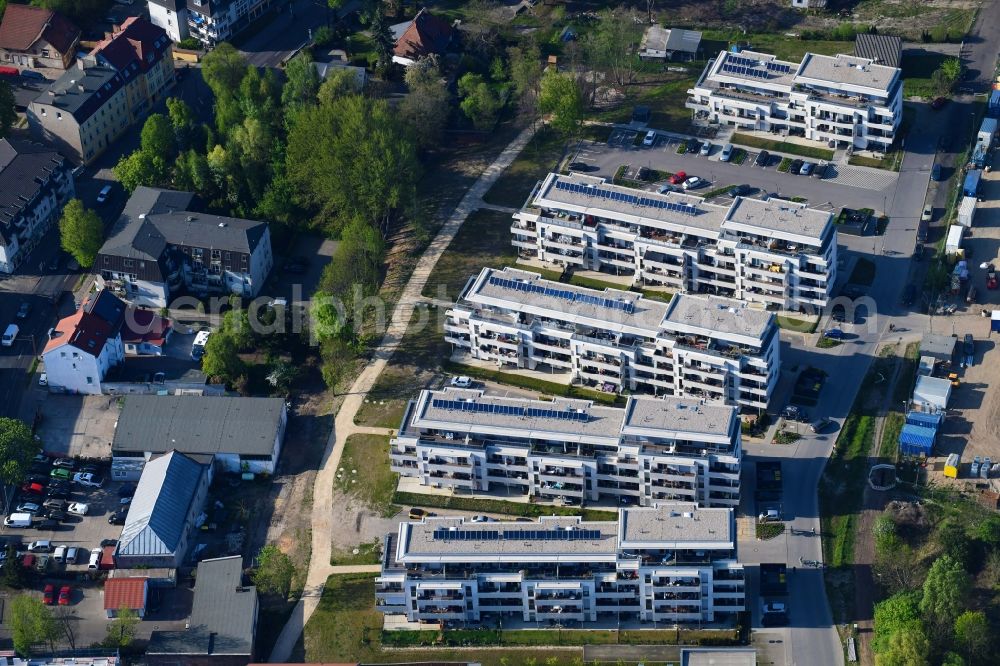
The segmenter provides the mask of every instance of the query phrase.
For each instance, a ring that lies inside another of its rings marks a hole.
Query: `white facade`
[[[620,509],[619,521],[597,522],[565,517],[545,517],[533,523],[467,523],[463,518],[429,518],[419,523],[401,522],[398,533],[387,536],[382,573],[376,580],[376,608],[386,614],[405,616],[408,621],[459,622],[503,622],[505,617],[530,624],[551,621],[662,623],[675,624],[732,623],[745,607],[745,583],[743,566],[737,562],[735,522],[732,509],[700,509],[688,503],[665,503],[655,507]]]
[[[49,390],[77,394],[100,394],[102,390],[101,383],[110,368],[122,362],[125,354],[120,335],[105,342],[97,356],[70,344],[64,344],[42,353],[42,357],[47,375]]]
[[[446,340],[477,359],[493,361],[496,365],[570,374],[571,381],[607,391],[634,391],[694,398],[738,406],[753,413],[765,408],[779,377],[780,358],[778,329],[772,314],[729,299],[677,295],[668,303],[647,299],[634,292],[609,289],[600,291],[544,280],[534,273],[509,268],[499,271],[487,267],[469,281],[458,302],[446,313],[444,327]]]
[[[177,2],[173,0],[160,1],[148,0],[148,6],[150,21],[165,30],[172,41],[179,42],[189,36],[187,9],[183,1]]]
[[[798,63],[777,60],[773,55],[749,51],[735,53],[723,51],[709,63],[689,95],[686,106],[694,111],[696,118],[733,126],[740,130],[768,131],[799,136],[840,147],[849,147],[884,152],[891,146],[902,121],[902,80],[899,68],[878,65],[873,60],[847,55],[827,56],[809,53]]]
[[[188,9],[187,22],[190,35],[198,39],[206,46],[212,46],[230,39],[266,13],[271,8],[272,0],[188,0]]]
[[[762,200],[736,197],[729,206],[706,204],[702,198],[673,192],[658,194],[608,184],[602,178],[575,174],[564,175],[551,173],[539,184],[526,206],[514,215],[513,242],[523,257],[539,260],[557,267],[600,271],[631,278],[633,285],[661,287],[684,293],[704,293],[760,303],[773,308],[814,311],[826,307],[836,280],[837,234],[831,213],[780,199]]]
[[[502,491],[527,495],[536,500],[578,505],[605,500],[646,506],[666,500],[697,502],[700,506],[739,506],[741,445],[740,421],[734,408],[675,398],[630,397],[625,409],[595,405],[589,401],[558,399],[551,401],[491,396],[475,390],[448,389],[441,391],[423,391],[408,406],[397,436],[390,443],[391,471],[420,480],[424,486],[449,488],[468,493]]]

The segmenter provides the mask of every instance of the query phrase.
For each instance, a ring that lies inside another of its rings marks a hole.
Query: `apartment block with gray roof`
[[[470,279],[456,304],[447,311],[444,327],[447,342],[475,359],[493,362],[503,369],[528,369],[568,375],[567,381],[609,392],[629,391],[690,398],[738,406],[751,414],[766,408],[778,379],[780,356],[778,331],[773,314],[730,299],[676,294],[669,303],[646,298],[635,292],[611,289],[597,290],[545,280],[535,273],[511,268],[500,270],[486,268]]]
[[[211,479],[211,467],[181,453],[171,451],[146,463],[137,485],[115,553],[115,563],[118,568],[176,568],[182,565],[188,552],[198,515],[202,512]]]
[[[827,305],[836,278],[837,234],[831,213],[784,200],[762,200],[737,197],[727,206],[706,203],[701,197],[674,192],[656,193],[615,186],[596,176],[551,173],[537,186],[525,206],[515,215],[511,231],[520,256],[561,268],[601,271],[621,277],[627,275],[635,286],[664,288],[683,293],[720,295],[786,310],[821,309]]]
[[[183,289],[198,295],[213,293],[231,293],[246,297],[257,296],[273,265],[270,231],[266,222],[220,216],[196,211],[194,194],[140,186],[133,193],[95,260],[94,270],[105,285],[130,302],[157,308],[168,306],[171,298]]]
[[[800,62],[781,61],[771,54],[750,51],[736,52],[723,51],[710,61],[689,94],[685,106],[694,112],[696,119],[733,126],[739,130],[760,131],[799,136],[836,147],[886,152],[893,143],[902,121],[902,75],[898,67],[881,64],[870,58],[841,54],[832,56],[806,53]]]
[[[737,560],[735,521],[732,508],[700,508],[690,503],[663,503],[650,507],[620,509],[618,521],[585,521],[578,517],[544,517],[530,523],[471,523],[463,518],[427,518],[420,522],[402,522],[397,532],[386,536],[381,576],[376,579],[376,608],[388,615],[400,615],[411,621],[497,623],[505,626],[573,621],[583,623],[607,622],[639,627],[654,624],[733,624],[745,605],[745,580],[743,567]]]
[[[284,400],[276,398],[168,395],[128,395],[124,400],[112,443],[112,479],[123,481],[134,481],[142,470],[142,462],[170,451],[176,451],[207,461],[222,472],[236,473],[274,474],[287,425],[287,411]]]
[[[630,397],[624,409],[594,404],[590,401],[559,398],[551,400],[516,398],[487,394],[476,389],[423,390],[407,407],[397,435],[390,442],[391,471],[419,480],[423,486],[452,489],[463,493],[492,493],[529,495],[534,500],[576,505],[610,501],[644,506],[667,500],[695,502],[706,507],[735,507],[739,505],[741,450],[740,420],[734,407],[678,398]]]

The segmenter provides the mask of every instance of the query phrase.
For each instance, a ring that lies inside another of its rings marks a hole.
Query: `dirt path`
[[[332,532],[342,516],[335,515],[334,492],[334,476],[346,441],[349,435],[370,430],[354,424],[354,420],[365,396],[375,383],[402,339],[411,320],[415,304],[421,299],[421,293],[436,264],[469,214],[483,206],[482,197],[513,161],[532,137],[536,129],[532,126],[521,132],[485,170],[471,187],[420,258],[394,310],[388,327],[370,362],[361,372],[347,394],[336,416],[333,429],[314,483],[311,520],[312,534],[311,558],[302,596],[290,615],[270,655],[270,662],[286,662],[307,622],[318,605],[326,579],[337,571],[330,564],[332,549]]]

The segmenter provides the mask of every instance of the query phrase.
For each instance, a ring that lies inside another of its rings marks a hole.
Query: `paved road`
[[[369,432],[373,429],[356,426],[354,419],[366,395],[384,369],[408,328],[416,304],[422,301],[421,292],[434,267],[469,214],[482,206],[482,197],[522,150],[536,130],[533,125],[520,133],[484,171],[471,187],[420,258],[394,310],[387,330],[373,356],[373,360],[363,369],[346,395],[336,416],[334,426],[314,486],[312,510],[312,549],[304,592],[278,638],[270,656],[269,662],[287,662],[292,650],[310,617],[318,605],[326,579],[336,571],[329,565],[332,546],[332,532],[336,520],[332,498],[334,478],[347,437],[356,432]]]
[[[963,63],[968,71],[970,76],[967,80],[972,83],[977,91],[987,91],[993,79],[997,57],[997,46],[1000,42],[1000,3],[996,0],[987,0],[980,10],[975,24],[963,43],[962,54]]]
[[[241,46],[240,50],[251,64],[260,67],[277,67],[291,54],[310,40],[310,30],[314,31],[332,19],[333,15],[326,3],[321,0],[290,0],[281,5],[277,15],[270,19],[267,26]],[[350,2],[340,13],[345,14],[354,9],[357,2]]]

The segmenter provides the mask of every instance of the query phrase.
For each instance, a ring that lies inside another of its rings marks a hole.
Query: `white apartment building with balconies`
[[[818,311],[827,305],[836,279],[837,233],[831,213],[781,199],[760,200],[737,197],[727,206],[705,203],[701,197],[673,192],[658,194],[612,185],[597,176],[551,174],[537,186],[527,204],[516,214],[511,230],[514,244],[522,257],[538,260],[556,267],[598,271],[630,277],[635,286],[663,287],[682,293],[705,293],[765,304],[776,309]]]
[[[837,147],[886,152],[892,144],[902,121],[902,78],[900,68],[876,64],[874,60],[843,54],[832,56],[806,53],[800,63],[781,61],[770,54],[748,51],[737,53],[723,51],[708,64],[689,95],[686,106],[694,111],[695,117],[713,123],[727,124],[743,130],[767,131],[801,136]]]
[[[423,390],[407,407],[397,435],[390,443],[391,471],[419,480],[423,486],[449,488],[458,493],[496,493],[528,495],[535,500],[578,506],[603,500],[647,506],[664,501],[685,501],[708,507],[738,507],[740,490],[741,438],[740,421],[734,407],[708,404],[678,398],[630,397],[625,408],[596,405],[590,401],[567,399],[542,400],[489,395],[476,389]]]
[[[381,575],[376,580],[376,608],[386,614],[404,616],[411,622],[477,623],[495,622],[511,624],[574,621],[582,623],[615,622],[637,627],[655,623],[679,624],[732,623],[745,607],[745,579],[743,566],[737,560],[735,521],[732,508],[700,508],[690,503],[662,503],[655,507],[621,508],[618,521],[584,521],[578,517],[544,517],[532,523],[471,523],[462,518],[428,518],[420,522],[401,522],[398,531],[386,537]]]
[[[778,327],[773,314],[730,299],[676,294],[669,303],[651,299],[634,292],[611,289],[601,291],[545,280],[535,273],[507,267],[502,270],[485,268],[468,282],[456,304],[447,311],[444,329],[447,342],[476,359],[494,362],[499,366],[569,374],[572,382],[611,392],[630,391],[699,399],[737,406],[750,414],[765,409],[779,377],[780,358]]]

